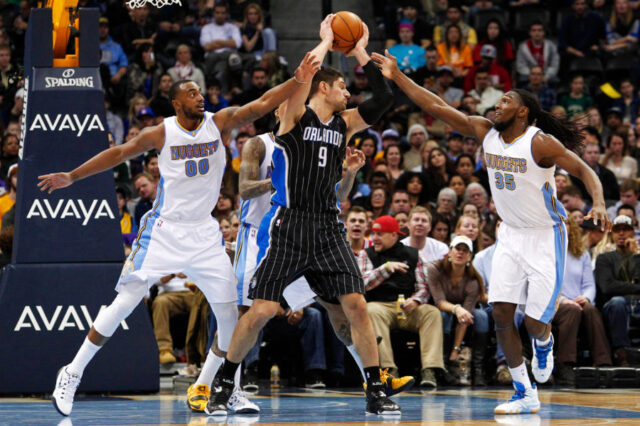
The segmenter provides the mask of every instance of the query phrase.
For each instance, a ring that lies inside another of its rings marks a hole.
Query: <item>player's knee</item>
[[[367,313],[367,304],[365,300],[363,295],[358,293],[351,293],[341,297],[340,301],[345,314],[354,314],[360,312]]]
[[[496,304],[494,306],[492,314],[497,327],[502,328],[506,327],[513,322],[514,318],[514,312],[513,308],[506,304]]]
[[[279,306],[278,302],[266,301],[255,301],[249,311],[247,315],[250,315],[251,323],[257,326],[262,325],[262,326],[277,314]]]

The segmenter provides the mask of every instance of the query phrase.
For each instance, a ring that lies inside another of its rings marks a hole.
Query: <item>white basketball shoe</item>
[[[64,366],[59,371],[56,380],[56,385],[52,395],[52,401],[54,406],[59,413],[68,417],[72,410],[75,393],[80,383],[81,376],[70,373],[66,370],[68,366]]]
[[[260,408],[254,403],[249,400],[244,392],[238,388],[235,388],[233,393],[229,399],[227,406],[231,414],[257,414],[260,412]]]
[[[535,383],[532,386],[532,388],[526,389],[521,383],[513,381],[513,384],[516,391],[510,400],[497,406],[494,410],[494,414],[522,414],[535,413],[540,410],[540,404]]]
[[[536,339],[533,339],[532,343],[533,347],[533,357],[531,365],[533,375],[538,383],[543,383],[547,382],[551,375],[554,367],[553,346],[554,342],[553,335],[550,333],[550,343],[545,347],[538,347],[536,343]]]

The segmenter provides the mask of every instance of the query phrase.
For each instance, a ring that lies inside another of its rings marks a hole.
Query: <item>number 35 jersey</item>
[[[567,218],[563,205],[556,198],[556,188],[554,174],[555,166],[547,168],[540,167],[533,158],[532,151],[532,139],[541,130],[534,126],[529,126],[523,134],[510,143],[505,143],[499,132],[492,128],[485,137],[483,142],[484,156],[484,161],[486,165],[493,199],[496,209],[502,220],[510,226],[516,228],[539,228],[550,227]]]
[[[276,190],[271,199],[274,204],[296,210],[317,213],[338,213],[335,188],[342,175],[342,167],[346,150],[346,123],[339,113],[334,113],[327,123],[323,123],[311,108],[306,107],[306,111],[290,132],[276,137],[273,159],[272,184]]]
[[[176,116],[164,118],[165,136],[164,146],[158,156],[158,161],[161,178],[158,186],[156,199],[157,211],[162,217],[172,220],[187,222],[198,222],[210,216],[218,200],[226,162],[225,149],[222,143],[220,132],[214,121],[212,113],[205,112],[204,119],[194,131],[185,130],[178,122]]]

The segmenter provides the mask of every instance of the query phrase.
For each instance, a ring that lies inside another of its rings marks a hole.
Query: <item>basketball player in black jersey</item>
[[[226,404],[233,390],[233,377],[238,366],[254,343],[261,328],[276,314],[286,286],[304,274],[310,286],[324,303],[340,304],[351,326],[351,337],[362,361],[367,379],[367,413],[385,415],[400,414],[400,407],[385,395],[380,377],[376,337],[367,313],[363,281],[354,256],[345,238],[343,225],[339,223],[335,187],[340,179],[347,143],[351,136],[375,123],[392,104],[394,95],[366,51],[369,30],[365,27],[363,36],[348,56],[354,56],[363,67],[373,90],[373,97],[355,109],[345,110],[349,96],[342,73],[329,68],[317,72],[312,81],[302,85],[290,99],[281,120],[273,156],[272,183],[276,191],[272,198],[272,208],[262,221],[258,232],[259,266],[253,279],[250,294],[254,301],[250,309],[238,322],[224,363],[220,380],[221,390],[211,397],[206,412],[211,415],[226,415]],[[320,34],[322,42],[311,54],[323,59],[333,40],[329,15],[321,26]],[[309,106],[304,105],[309,95]]]

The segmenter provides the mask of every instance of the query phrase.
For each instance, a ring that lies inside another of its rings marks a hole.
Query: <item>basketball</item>
[[[363,25],[361,20],[358,15],[348,11],[341,11],[336,13],[331,25],[334,34],[333,49],[342,53],[346,53],[353,49],[363,34]]]

